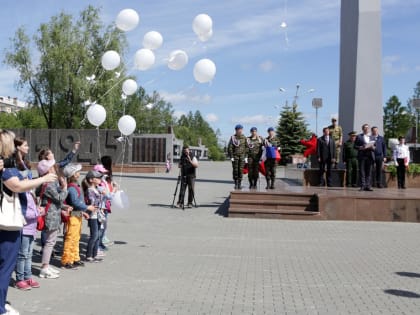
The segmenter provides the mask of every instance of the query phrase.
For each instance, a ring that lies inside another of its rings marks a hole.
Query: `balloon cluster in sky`
[[[163,42],[163,37],[158,31],[150,31],[145,34],[142,42],[143,48],[137,50],[134,56],[134,68],[141,71],[148,71],[155,63],[156,59],[154,51],[162,46]],[[195,63],[193,70],[193,75],[196,81],[200,83],[206,83],[210,82],[214,79],[216,72],[216,65],[211,59],[201,59]],[[206,14],[199,14],[194,19],[192,25],[192,29],[201,42],[207,42],[213,35],[213,22],[210,16]],[[123,9],[117,16],[115,22],[116,27],[123,32],[127,32],[136,28],[140,22],[140,18],[137,12],[132,9]],[[169,69],[176,71],[182,70],[188,64],[189,58],[187,53],[183,50],[173,50],[169,55],[167,61],[167,65]],[[95,103],[93,103],[89,108],[87,112],[87,118],[92,125],[98,127],[106,120],[106,112],[103,106]],[[103,68],[108,71],[114,70],[120,66],[121,60],[119,53],[113,50],[108,50],[102,55],[101,62]],[[125,115],[119,119],[118,128],[123,135],[128,136],[134,132],[136,128],[136,120],[131,116]],[[138,88],[137,82],[132,79],[127,79],[122,83],[123,98],[135,94]],[[147,106],[149,110],[153,106]]]

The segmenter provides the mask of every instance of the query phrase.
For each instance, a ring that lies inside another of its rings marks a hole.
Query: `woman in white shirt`
[[[405,138],[401,136],[397,139],[399,140],[399,144],[395,146],[393,153],[394,160],[397,166],[397,172],[398,188],[401,189],[406,189],[405,184],[405,179],[406,167],[407,169],[410,161],[410,156],[409,149],[407,145],[405,145]]]

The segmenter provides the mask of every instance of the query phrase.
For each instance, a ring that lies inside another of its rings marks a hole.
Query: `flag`
[[[266,173],[264,161],[260,161],[259,166],[259,171],[264,177],[266,174]]]
[[[304,139],[300,140],[300,143],[306,147],[306,149],[304,152],[304,157],[309,157],[307,156],[316,154],[317,142],[317,136],[314,134],[312,134],[312,136],[310,140],[306,140]]]
[[[244,166],[243,170],[243,174],[248,174],[249,170],[249,166],[247,162]]]

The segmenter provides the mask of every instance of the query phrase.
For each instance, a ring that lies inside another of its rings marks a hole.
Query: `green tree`
[[[174,128],[175,134],[178,139],[184,140],[184,143],[191,145],[198,145],[200,142],[206,146],[209,150],[209,158],[213,160],[220,160],[224,159],[224,155],[222,149],[219,147],[218,142],[217,132],[214,131],[209,124],[203,117],[200,112],[201,111],[197,111],[193,114],[191,111],[186,115],[182,115],[178,120]]]
[[[413,90],[413,94],[412,98],[408,100],[408,102],[407,106],[409,111],[412,115],[412,125],[415,126],[416,126],[416,135],[417,143],[419,140],[418,138],[419,134],[418,130],[419,126],[420,122],[419,123],[420,115],[420,109],[415,109],[412,104],[412,100],[415,99],[420,99],[420,82],[419,80]]]
[[[290,106],[286,103],[281,112],[280,113],[280,117],[277,129],[277,135],[280,139],[282,160],[283,163],[287,163],[290,159],[292,154],[302,153],[305,147],[300,144],[300,140],[309,136],[309,133],[307,129],[307,123],[306,123],[302,113],[298,111],[297,104]]]
[[[80,128],[86,109],[81,105],[85,100],[90,99],[102,104],[107,110],[107,120],[102,127],[115,127],[117,117],[115,113],[121,110],[122,104],[120,97],[121,83],[117,81],[114,71],[105,71],[101,65],[101,56],[107,50],[116,50],[123,56],[126,45],[125,35],[112,26],[104,26],[100,20],[99,9],[90,6],[80,13],[77,19],[70,15],[63,13],[52,17],[48,23],[42,23],[31,39],[26,33],[23,27],[19,28],[11,40],[11,47],[6,53],[4,62],[19,72],[18,88],[28,90],[31,99],[28,101],[35,106],[40,108],[48,128]],[[96,78],[96,83],[89,82],[86,78],[94,74]],[[123,63],[116,71],[120,72],[123,78],[125,70]],[[111,89],[114,85],[118,88]]]
[[[137,124],[137,132],[142,133],[166,133],[169,126],[174,124],[172,105],[164,100],[156,91],[151,96],[146,94],[144,88],[140,87],[135,95],[131,96],[127,100],[126,111],[125,113],[135,117]]]
[[[19,124],[20,125],[16,128],[21,128],[40,129],[47,128],[47,125],[42,113],[41,109],[37,107],[31,107],[27,109],[23,109],[16,113],[16,117]]]
[[[416,85],[413,90],[413,94],[412,98],[409,99],[407,103],[407,107],[409,112],[414,115],[415,113],[416,115],[416,110],[412,105],[412,100],[415,99],[420,99],[420,80]]]
[[[396,138],[399,136],[405,136],[412,124],[412,116],[409,112],[407,107],[403,106],[396,95],[392,95],[384,107],[384,118],[383,116],[384,133],[385,139]]]
[[[9,113],[1,112],[0,115],[0,125],[2,129],[10,129],[21,128],[22,126],[21,122],[18,119],[16,114],[14,113]]]

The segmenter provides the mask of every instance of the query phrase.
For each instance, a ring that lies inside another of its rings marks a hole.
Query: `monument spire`
[[[341,0],[341,32],[340,55],[340,75],[339,98],[339,122],[342,127],[345,134],[353,130],[360,131],[363,123],[377,126],[382,133],[383,130],[382,73],[381,30],[381,0]]]

